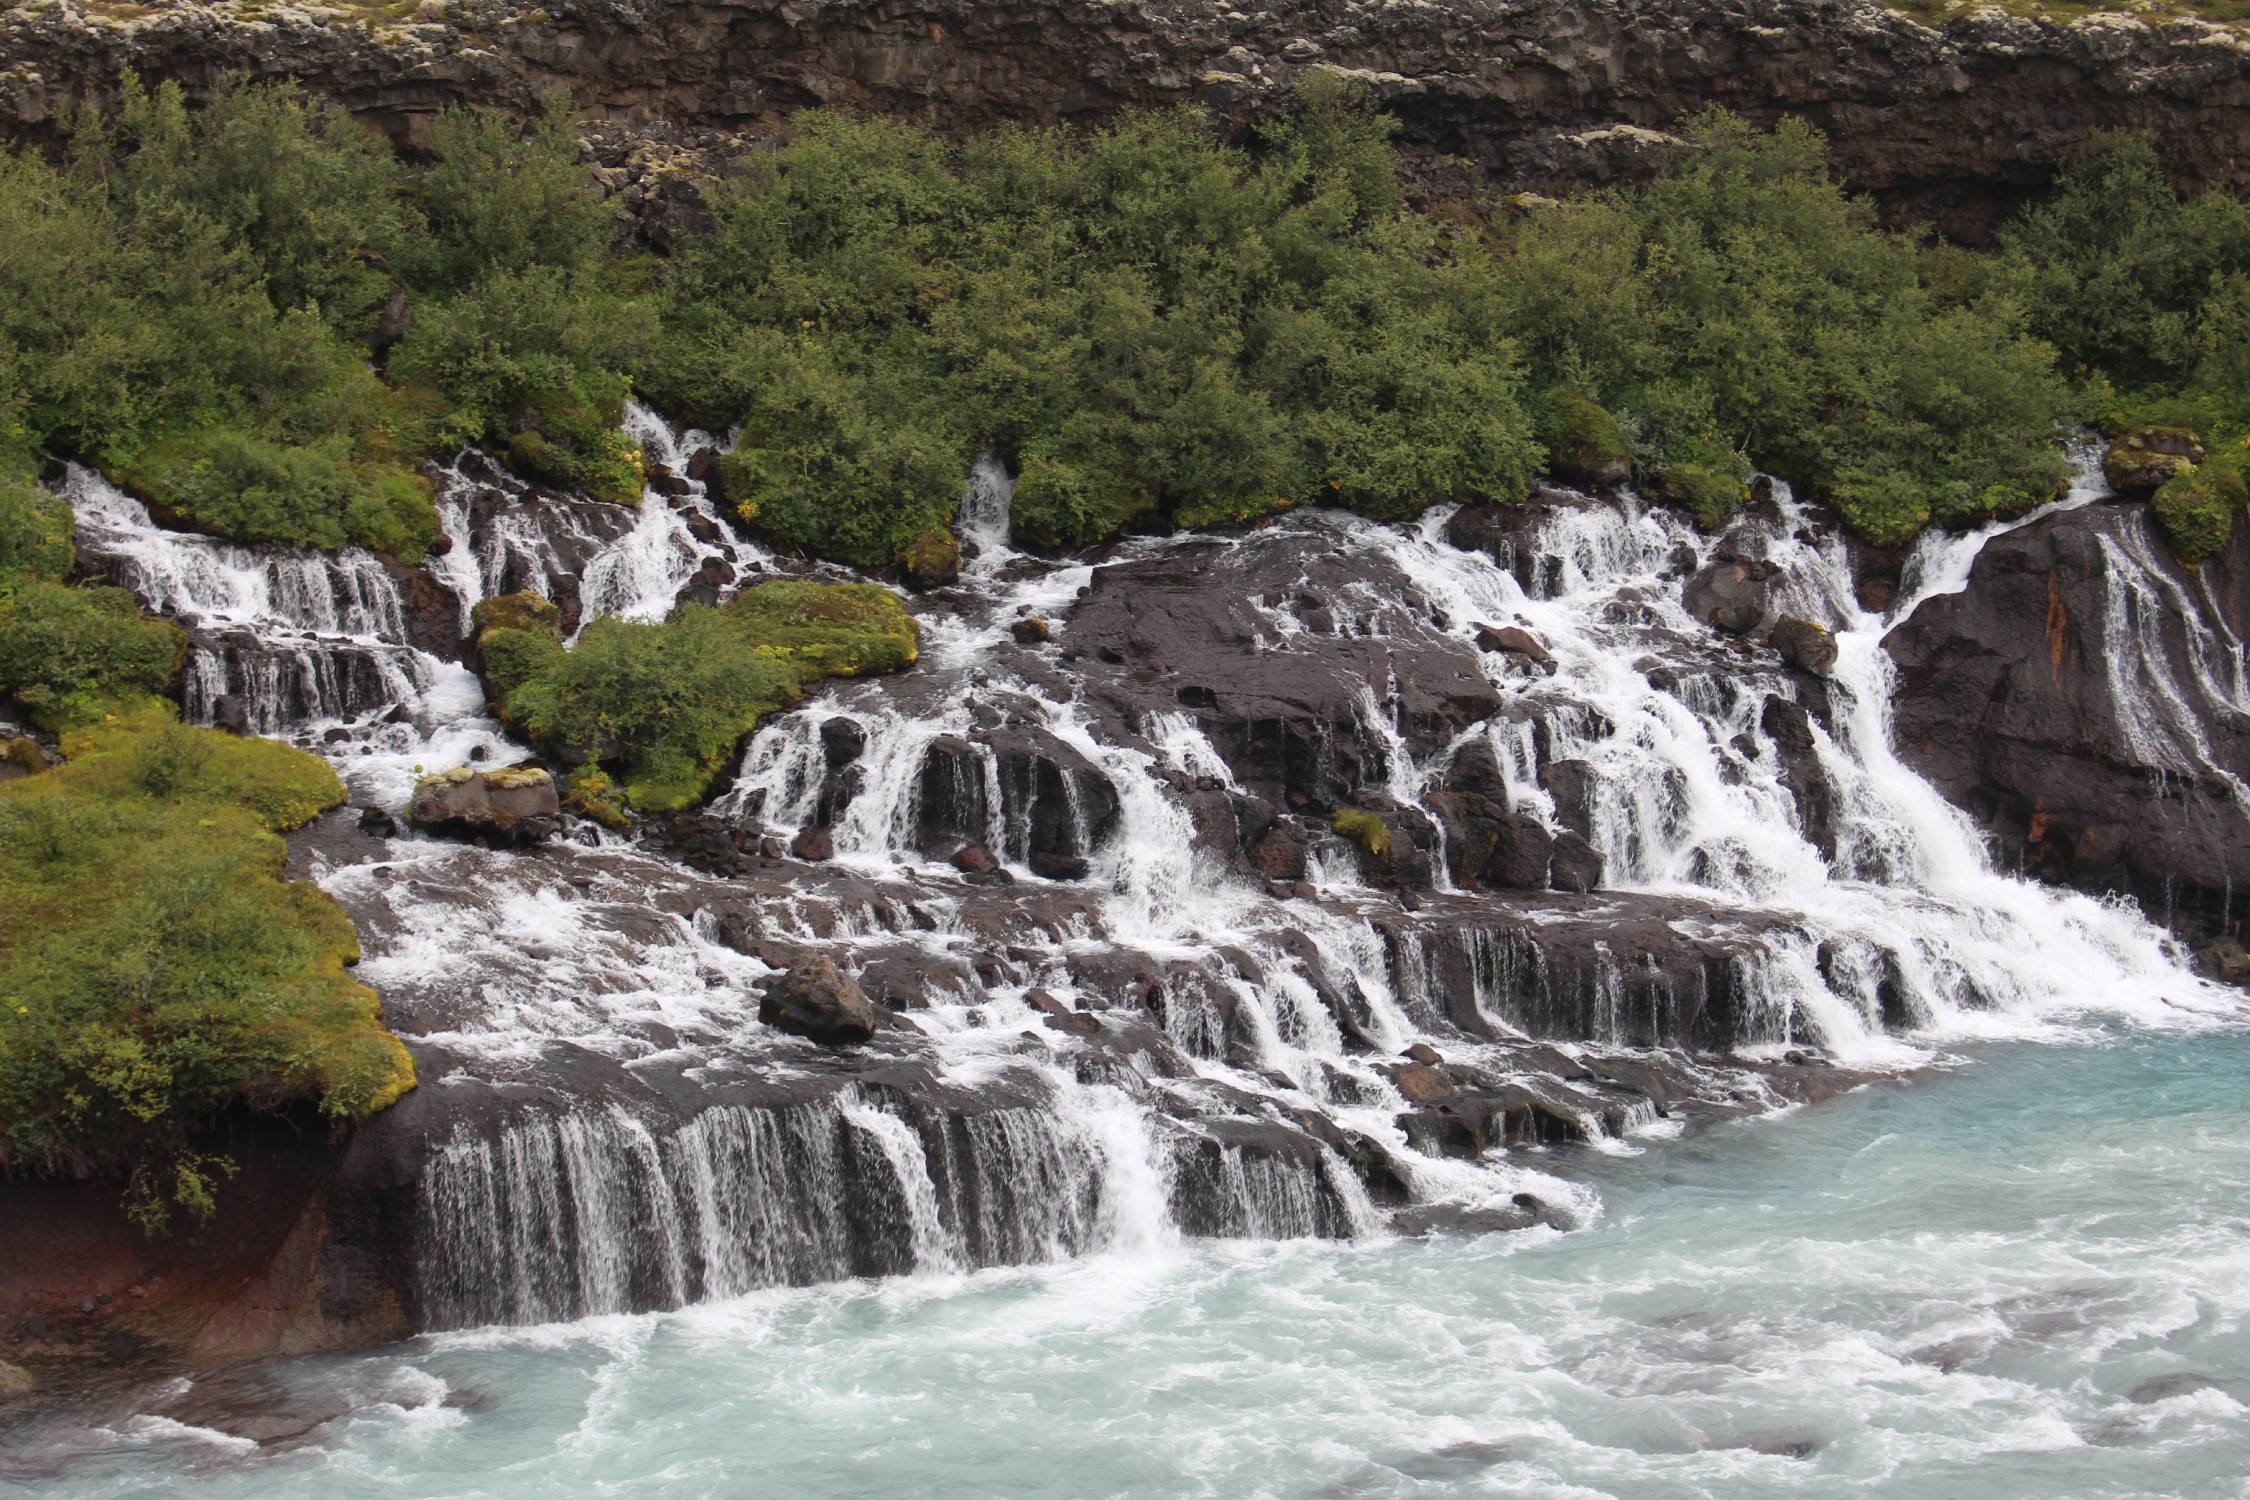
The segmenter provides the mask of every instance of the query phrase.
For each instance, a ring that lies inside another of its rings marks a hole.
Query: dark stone
[[[981,845],[968,845],[957,850],[950,857],[950,863],[964,874],[980,876],[993,874],[1001,868],[999,861],[990,849]]]
[[[855,761],[863,754],[867,743],[867,730],[858,720],[844,716],[836,716],[823,721],[819,730],[825,760],[831,769],[839,768]]]
[[[249,737],[253,732],[248,702],[237,694],[223,694],[212,700],[212,727],[239,736]]]
[[[367,808],[362,811],[357,821],[358,828],[363,832],[377,838],[394,838],[398,832],[397,819],[389,811],[379,808]]]
[[[1497,627],[1489,625],[1477,625],[1474,634],[1477,645],[1483,651],[1521,656],[1551,673],[1555,664],[1551,653],[1528,631],[1516,626]]]
[[[517,767],[487,773],[459,770],[424,779],[416,788],[407,812],[408,821],[430,832],[456,837],[482,838],[501,845],[520,846],[542,841],[559,829],[561,808],[558,793],[549,773],[535,768]]]
[[[2082,889],[2135,896],[2150,916],[2197,942],[2231,934],[2240,892],[2250,886],[2250,813],[2232,789],[2250,775],[2250,720],[2204,692],[2189,631],[2221,641],[2250,636],[2250,526],[2237,525],[2226,545],[2193,573],[2179,567],[2145,507],[2096,505],[2052,514],[1991,539],[1978,555],[1964,591],[1927,599],[1884,638],[1898,666],[1894,734],[1898,754],[1977,821],[2004,861],[2032,875]],[[2136,595],[2146,628],[2110,631],[2111,604],[2120,590]],[[2190,724],[2171,726],[2164,698],[2148,686],[2161,674],[2185,697]]]
[[[825,1045],[838,1046],[868,1042],[877,1026],[876,1010],[854,979],[840,972],[828,958],[818,955],[796,965],[766,988],[759,1007],[759,1021]]]
[[[1425,1043],[1417,1042],[1405,1049],[1401,1055],[1415,1063],[1436,1067],[1442,1064],[1443,1058],[1434,1048]]]
[[[1832,633],[1822,625],[1793,616],[1783,616],[1773,626],[1771,642],[1787,664],[1824,677],[1834,669],[1838,655],[1838,646]]]
[[[1745,636],[1758,630],[1772,614],[1774,597],[1781,579],[1781,569],[1771,561],[1719,559],[1705,566],[1690,579],[1683,590],[1683,603],[1689,614],[1718,631]]]
[[[1084,879],[1090,870],[1089,861],[1083,856],[1059,854],[1034,849],[1027,862],[1032,871],[1044,878],[1061,881],[1074,881]]]
[[[1598,889],[1602,884],[1604,869],[1602,857],[1586,838],[1575,832],[1565,832],[1554,843],[1550,868],[1550,884],[1557,890],[1583,894]]]
[[[834,854],[834,841],[832,833],[828,828],[814,826],[801,829],[791,841],[790,852],[795,858],[810,862],[819,862],[831,859]]]
[[[925,854],[951,850],[966,842],[979,842],[987,835],[989,820],[984,751],[964,740],[948,735],[933,740],[925,752],[920,774],[916,846]]]

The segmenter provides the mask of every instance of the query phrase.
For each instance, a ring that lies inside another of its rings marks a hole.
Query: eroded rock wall
[[[0,15],[0,122],[17,135],[52,135],[81,99],[111,97],[127,68],[203,91],[230,75],[300,78],[411,145],[445,103],[529,110],[544,89],[566,86],[590,112],[660,146],[645,190],[662,195],[661,163],[678,144],[726,148],[725,136],[769,134],[803,106],[842,105],[952,128],[1092,118],[1123,107],[1201,102],[1241,124],[1276,104],[1308,68],[1340,68],[1374,88],[1427,172],[1492,186],[1555,190],[1645,176],[1674,146],[1664,133],[1696,109],[1720,104],[1761,121],[1801,115],[1830,134],[1841,174],[1909,216],[1932,217],[1973,238],[2093,130],[2126,127],[2153,132],[2183,183],[2239,188],[2250,181],[2250,44],[2235,27],[2112,15],[2061,25],[1982,11],[1941,31],[1852,0],[1438,0],[1412,5],[1316,0],[1239,10],[1191,0],[1046,0],[1042,3],[557,0],[453,7],[446,18],[394,22],[359,11],[278,5],[248,18],[227,7],[165,2],[129,19],[70,0],[49,0]]]

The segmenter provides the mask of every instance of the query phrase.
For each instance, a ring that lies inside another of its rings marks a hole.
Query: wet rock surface
[[[561,822],[561,805],[554,781],[548,772],[533,766],[483,772],[461,768],[430,777],[417,786],[405,814],[412,824],[430,832],[457,838],[485,839],[504,846],[520,846],[538,842],[554,833]]]
[[[2010,862],[2035,875],[2093,891],[2133,895],[2151,916],[2195,937],[2239,935],[2238,895],[2250,873],[2250,693],[2244,686],[2241,643],[2250,624],[2250,535],[2239,525],[2226,549],[2194,572],[2179,567],[2144,506],[2093,505],[2047,517],[1997,538],[1980,553],[1964,591],[1927,600],[1884,638],[1898,665],[1898,753],[1974,816]]]

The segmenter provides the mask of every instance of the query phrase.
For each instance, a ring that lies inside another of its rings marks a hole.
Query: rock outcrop
[[[418,784],[407,810],[408,821],[426,831],[454,837],[487,840],[499,845],[518,846],[539,842],[557,831],[562,807],[552,776],[541,768],[522,766],[487,772],[475,771],[465,767],[428,777]]]
[[[2238,524],[2228,548],[2193,572],[2179,566],[2142,505],[2093,505],[2046,517],[1988,542],[1962,591],[1929,599],[1885,638],[1900,670],[1895,712],[1898,753],[1976,819],[2008,858],[2029,872],[2087,890],[2135,895],[2153,918],[2199,938],[2239,924],[2239,893],[2250,885],[2250,697],[2243,688],[2242,642],[2250,625],[2250,529]]]
[[[445,103],[532,110],[543,90],[562,85],[609,128],[597,134],[606,178],[660,243],[697,218],[692,177],[804,106],[841,105],[963,129],[998,123],[1083,120],[1122,108],[1199,102],[1238,123],[1276,106],[1308,71],[1331,68],[1368,86],[1396,116],[1435,187],[1466,167],[1484,185],[1552,191],[1643,177],[1679,149],[1669,129],[1695,110],[1718,103],[1760,122],[1799,115],[1829,134],[1841,176],[1905,212],[1975,235],[2097,129],[2152,132],[2175,175],[2194,186],[2250,183],[2250,56],[2237,29],[2183,18],[2110,14],[2060,24],[1981,8],[1938,29],[1857,0],[1528,0],[1439,0],[1415,6],[1320,0],[1238,10],[1198,0],[1060,0],[1035,6],[944,0],[914,7],[598,0],[499,0],[458,21],[427,14],[367,23],[318,6],[281,6],[251,14],[177,0],[116,9],[66,0],[0,17],[0,118],[17,134],[54,136],[82,98],[114,96],[125,69],[207,90],[229,75],[299,79],[412,145]]]

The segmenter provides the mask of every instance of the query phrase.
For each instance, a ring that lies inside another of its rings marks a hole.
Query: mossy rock
[[[490,625],[478,637],[499,713],[557,760],[580,767],[573,782],[584,789],[576,810],[616,826],[626,808],[645,813],[684,811],[706,798],[763,716],[799,701],[810,686],[825,678],[901,670],[918,658],[919,628],[896,594],[877,585],[774,580],[746,590],[722,607],[685,604],[660,624],[598,619],[567,651],[551,630]],[[523,618],[545,621],[535,607]]]
[[[1391,849],[1392,833],[1387,823],[1379,814],[1355,808],[1343,808],[1334,813],[1332,827],[1336,833],[1353,841],[1368,857],[1380,861],[1387,860]]]
[[[2103,474],[2113,491],[2126,496],[2150,496],[2183,471],[2203,463],[2206,451],[2194,432],[2180,427],[2150,426],[2117,433],[2103,457]]]
[[[1655,474],[1652,485],[1653,496],[1662,503],[1688,511],[1705,530],[1717,529],[1741,509],[1748,499],[1747,477],[1732,468],[1693,463],[1668,464]]]
[[[562,802],[565,809],[614,830],[622,830],[630,826],[630,815],[623,791],[609,775],[596,766],[582,766],[569,774]]]
[[[851,676],[902,670],[918,659],[919,629],[896,595],[878,585],[820,583],[797,580],[775,580],[745,590],[724,606],[724,613],[749,629],[759,649],[795,663],[808,681],[827,676]]]
[[[915,536],[900,549],[898,560],[902,574],[909,585],[919,589],[939,587],[958,581],[960,572],[960,556],[958,542],[950,532],[934,530]]]
[[[1547,452],[1549,470],[1564,482],[1612,489],[1631,480],[1632,454],[1621,427],[1610,413],[1586,396],[1560,387],[1547,395],[1539,410],[1538,437]]]
[[[473,608],[472,617],[476,633],[481,637],[487,630],[518,630],[552,635],[559,639],[561,632],[561,611],[553,602],[534,592],[520,591],[479,601]]]
[[[128,1206],[145,1229],[159,1230],[181,1210],[194,1219],[212,1210],[203,1158],[179,1146],[202,1124],[233,1103],[268,1109],[308,1099],[335,1120],[358,1119],[386,1107],[416,1084],[412,1058],[381,1023],[377,995],[346,972],[361,954],[350,920],[318,886],[284,879],[286,847],[277,833],[342,800],[342,788],[325,762],[285,745],[178,725],[166,704],[151,703],[65,736],[63,766],[0,785],[0,973],[0,1150],[17,1172],[111,1172],[126,1181]]]

